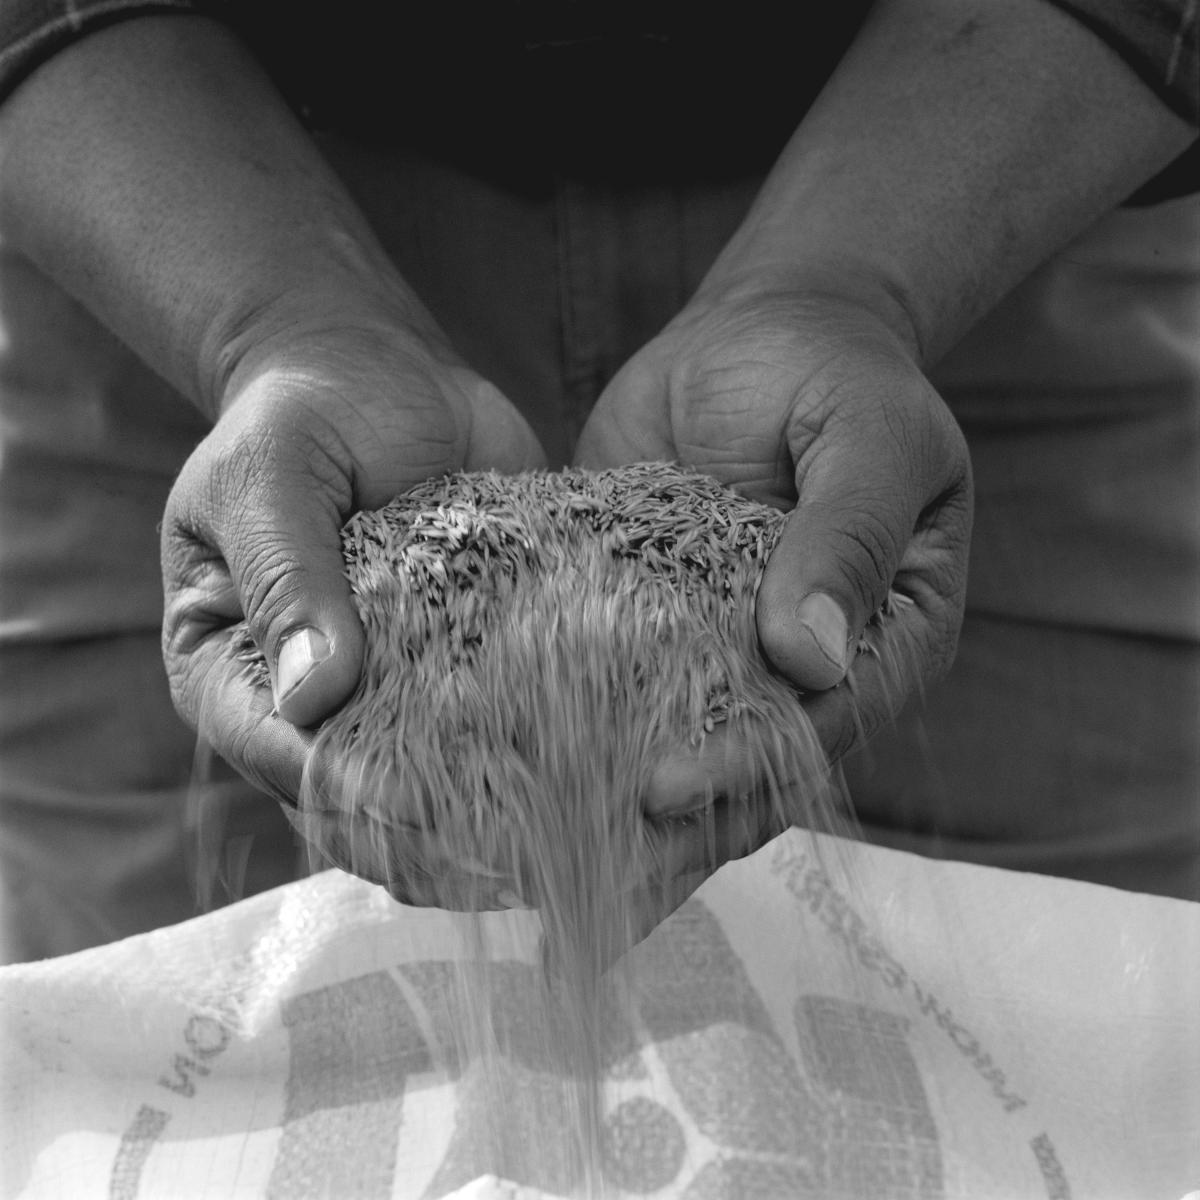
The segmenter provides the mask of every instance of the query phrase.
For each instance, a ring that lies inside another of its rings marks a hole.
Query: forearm
[[[883,0],[784,152],[745,222],[709,275],[708,288],[776,275],[871,304],[928,366],[1025,274],[1182,151],[1196,135],[1106,44],[1044,0]]]
[[[392,268],[352,201],[254,60],[231,33],[205,18],[174,16],[138,18],[92,34],[41,66],[0,108],[0,210],[7,239],[100,317],[144,359],[212,416],[229,392],[229,379],[250,352],[275,338],[296,338],[314,313],[332,324],[395,320],[427,326],[425,313]]]

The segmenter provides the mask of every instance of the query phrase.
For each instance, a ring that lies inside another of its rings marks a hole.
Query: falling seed
[[[584,1159],[596,1159],[601,1123],[595,1095],[601,1062],[596,982],[642,921],[630,898],[656,882],[657,844],[642,808],[654,769],[669,755],[697,745],[721,723],[745,749],[744,777],[728,780],[730,795],[758,794],[771,806],[773,827],[834,824],[829,770],[797,693],[766,663],[758,644],[753,604],[766,562],[783,529],[786,514],[747,499],[703,474],[666,463],[646,463],[600,472],[460,473],[420,485],[378,510],[352,516],[341,534],[346,571],[366,635],[363,672],[355,694],[317,731],[294,820],[324,859],[383,885],[402,900],[468,910],[533,905],[539,908],[549,955],[568,982],[558,989],[579,1085]],[[269,686],[266,666],[244,626],[233,638],[233,652],[251,680]]]

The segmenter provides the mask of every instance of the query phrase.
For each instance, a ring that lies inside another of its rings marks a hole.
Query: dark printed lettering
[[[109,1181],[109,1200],[136,1200],[139,1191],[142,1171],[155,1142],[160,1138],[170,1119],[168,1113],[150,1106],[142,1105],[123,1135],[116,1152]]]
[[[922,1200],[943,1195],[944,1181],[939,1139],[919,1068],[906,1039],[910,1022],[894,1014],[827,996],[800,996],[795,1009],[796,1027],[810,1082],[818,1086],[825,1110],[821,1143],[825,1165],[822,1183],[837,1195],[861,1197],[903,1196]]]
[[[646,944],[639,1009],[675,1091],[698,1130],[720,1147],[720,1160],[700,1173],[684,1194],[688,1196],[803,1195],[902,1195],[915,1200],[935,1200],[944,1194],[938,1135],[917,1064],[906,1042],[908,1022],[892,1014],[826,996],[801,996],[796,1005],[796,1030],[803,1056],[803,1072],[789,1053],[741,959],[711,912],[695,899],[676,914],[672,940]],[[785,1191],[732,1190],[766,1183],[765,1169]],[[695,1026],[696,996],[704,1008],[705,1026]],[[696,950],[680,952],[680,941],[695,943]],[[775,1160],[769,1168],[754,1160],[761,1155]],[[841,921],[845,905],[831,909]]]
[[[360,1200],[390,1200],[408,1074],[433,1068],[424,1037],[402,992],[388,973],[382,971],[296,996],[284,1004],[283,1019],[289,1038],[290,1054],[282,1136],[267,1190],[268,1200],[305,1200],[309,1197],[353,1196]]]
[[[1009,1090],[1004,1073],[996,1066],[991,1056],[984,1051],[977,1037],[955,1019],[952,1010],[933,994],[914,982],[912,989],[922,1016],[932,1016],[936,1023],[945,1033],[956,1049],[989,1084],[992,1092],[1006,1113],[1012,1113],[1028,1104],[1024,1098]]]
[[[562,1039],[551,1031],[561,1014],[547,990],[542,972],[521,961],[454,963],[438,961],[404,965],[400,970],[429,1019],[439,1059],[458,1079],[453,1131],[444,1158],[425,1194],[436,1197],[459,1188],[482,1175],[493,1174],[553,1195],[578,1194],[586,1172],[600,1169],[600,1163],[588,1161],[592,1148],[582,1136],[585,1118],[580,1104],[591,1099],[571,1077],[572,1059],[564,1055]],[[630,1059],[638,1051],[632,1030],[625,1026],[616,1007],[609,1008],[606,1000],[604,1062],[625,1061],[628,1079],[639,1077]],[[479,1054],[482,1039],[471,1032],[485,1014],[494,1051]],[[607,1143],[612,1152],[633,1151],[636,1144],[623,1136]],[[622,1159],[619,1170],[632,1171],[637,1167]]]
[[[206,1059],[218,1055],[226,1049],[232,1037],[231,1030],[211,1016],[193,1015],[185,1026],[184,1039],[190,1050],[199,1058]]]
[[[846,945],[864,968],[878,975],[893,990],[903,989],[908,981],[907,973],[901,964],[887,952],[879,939],[870,933],[864,920],[834,886],[826,873],[820,867],[809,865],[803,855],[785,862],[781,868],[785,885],[831,933]]]
[[[195,1089],[194,1075],[207,1076],[210,1072],[210,1068],[182,1054],[176,1054],[173,1064],[174,1078],[164,1075],[158,1079],[158,1085],[188,1099],[194,1097]]]
[[[953,1014],[932,994],[910,979],[902,966],[884,950],[878,938],[871,934],[864,920],[834,886],[826,873],[802,854],[794,853],[772,864],[776,874],[781,875],[788,890],[805,904],[830,933],[845,944],[864,968],[874,972],[890,987],[899,990],[910,985],[922,1015],[932,1016],[957,1050],[987,1082],[1006,1113],[1011,1114],[1028,1104],[1024,1098],[1008,1089],[1005,1077],[973,1033],[954,1019]]]
[[[1049,1135],[1043,1132],[1033,1139],[1030,1144],[1042,1174],[1047,1190],[1047,1200],[1071,1200],[1072,1195],[1070,1186]]]

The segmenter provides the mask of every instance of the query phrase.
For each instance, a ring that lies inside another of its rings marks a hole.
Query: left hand
[[[651,459],[677,460],[703,471],[752,498],[791,510],[786,529],[765,570],[756,611],[760,640],[769,662],[807,695],[803,703],[832,762],[893,715],[912,694],[950,666],[963,611],[971,514],[970,467],[964,439],[949,411],[923,375],[905,341],[875,307],[847,293],[811,290],[793,280],[759,278],[704,289],[662,333],[631,358],[599,398],[578,446],[577,464],[598,468]],[[647,885],[647,931],[725,860],[749,853],[778,832],[763,791],[748,775],[744,752],[727,736],[707,737],[701,752],[684,748],[661,765],[650,785],[645,815],[661,824],[663,877]],[[888,620],[886,636],[870,622],[892,588],[912,599]],[[851,659],[863,636],[879,652]]]

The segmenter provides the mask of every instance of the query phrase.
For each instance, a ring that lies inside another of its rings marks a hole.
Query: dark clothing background
[[[1113,213],[1025,282],[940,365],[934,378],[969,435],[979,497],[966,624],[953,674],[846,767],[867,836],[917,850],[1200,899],[1200,200],[1187,197]],[[499,50],[485,27],[462,37],[451,8],[435,6],[422,37],[368,36],[350,4],[329,27],[311,6],[286,6],[293,26],[271,46],[280,7],[234,4],[247,29],[400,268],[469,362],[499,385],[530,419],[554,463],[566,462],[595,396],[624,360],[679,311],[742,216],[775,152],[825,78],[853,26],[850,15],[818,39],[771,37],[744,5],[727,27],[708,17],[682,41],[652,19],[676,6],[639,7],[636,31],[621,6],[515,5],[528,23]],[[195,738],[173,714],[159,655],[161,608],[157,527],[173,477],[205,430],[203,420],[84,310],[4,243],[0,236],[0,961],[61,953],[183,918],[197,910],[192,881],[219,871],[230,895],[283,883],[304,866],[277,807],[217,765],[195,772]],[[0,86],[12,86],[56,47],[115,14],[81,0],[69,20],[60,4],[19,0],[0,7]],[[194,826],[211,809],[226,821],[226,842],[208,854]],[[342,88],[357,53],[364,56],[352,95]],[[1183,6],[1140,5],[1163,16]]]

